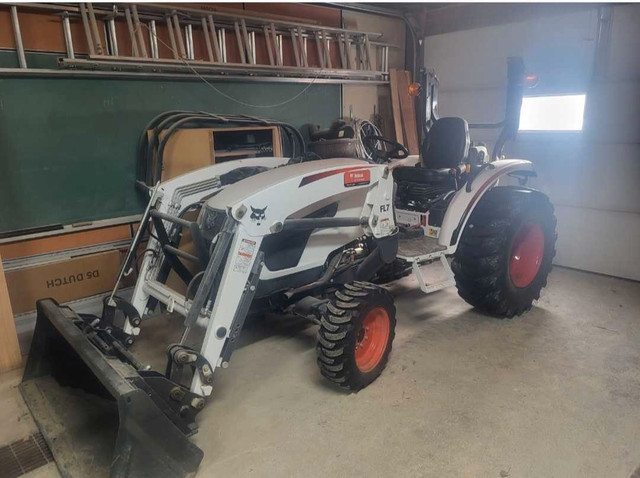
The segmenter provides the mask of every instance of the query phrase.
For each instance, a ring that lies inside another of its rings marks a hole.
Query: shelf
[[[238,156],[253,155],[266,154],[269,152],[256,149],[241,149],[243,150],[223,151],[215,151],[215,158],[234,157]]]

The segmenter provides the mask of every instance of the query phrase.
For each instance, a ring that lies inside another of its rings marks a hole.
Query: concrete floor
[[[430,477],[640,477],[640,284],[556,267],[540,302],[525,316],[512,320],[498,320],[476,313],[450,289],[424,297],[411,277],[393,286],[398,312],[397,335],[388,367],[376,382],[357,394],[340,393],[321,379],[315,364],[315,328],[303,323],[272,319],[249,325],[228,369],[217,371],[214,399],[199,416],[200,431],[193,441],[206,452],[198,476],[259,477],[395,476]],[[15,387],[20,375],[15,373],[0,377],[0,446],[27,435],[34,427]],[[59,476],[51,465],[27,476],[50,477]],[[159,325],[147,332],[147,341],[162,336]]]

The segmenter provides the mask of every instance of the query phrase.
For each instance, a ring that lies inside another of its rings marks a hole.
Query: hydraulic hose
[[[177,130],[206,126],[223,125],[254,125],[277,126],[285,136],[285,141],[291,145],[292,156],[303,155],[306,150],[306,143],[300,131],[290,124],[275,120],[264,119],[246,115],[220,115],[203,111],[170,110],[159,114],[149,121],[139,136],[137,147],[138,162],[137,173],[138,180],[143,182],[150,186],[160,181],[162,171],[164,150],[167,142]],[[159,137],[163,131],[166,131],[161,140]],[[154,152],[156,157],[155,165],[153,164]]]
[[[138,140],[137,149],[137,154],[139,159],[138,164],[137,178],[140,180],[147,181],[147,150],[149,146],[148,130],[155,129],[156,124],[167,117],[182,113],[188,113],[187,111],[181,110],[169,110],[171,111],[166,111],[155,116],[142,130]]]

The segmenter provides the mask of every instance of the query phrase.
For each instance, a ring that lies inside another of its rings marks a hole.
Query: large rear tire
[[[326,312],[322,319],[318,336],[317,355],[317,362],[323,376],[343,388],[353,391],[358,391],[375,380],[386,366],[395,334],[396,319],[393,298],[389,292],[384,289],[369,283],[356,281],[345,285],[333,293]]]
[[[472,306],[493,316],[511,318],[530,309],[534,300],[539,299],[541,290],[545,287],[555,254],[556,230],[556,220],[553,207],[546,195],[534,190],[517,187],[496,187],[485,194],[474,210],[462,234],[452,265],[459,295]]]

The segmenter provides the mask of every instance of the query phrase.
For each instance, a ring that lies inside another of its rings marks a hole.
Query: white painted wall
[[[507,156],[532,160],[539,174],[535,185],[549,194],[556,207],[559,233],[556,264],[622,277],[640,280],[640,53],[640,5],[614,6],[608,58],[598,82],[592,80],[598,17],[596,8],[550,17],[540,17],[527,21],[429,36],[425,40],[425,58],[427,67],[435,69],[440,79],[440,116],[463,116],[470,122],[498,121],[503,116],[506,79],[506,57],[523,56],[527,69],[540,75],[540,85],[530,93],[538,94],[572,92],[587,92],[584,132],[580,133],[522,133],[506,149]],[[492,143],[497,133],[487,130],[472,130],[472,139]]]

